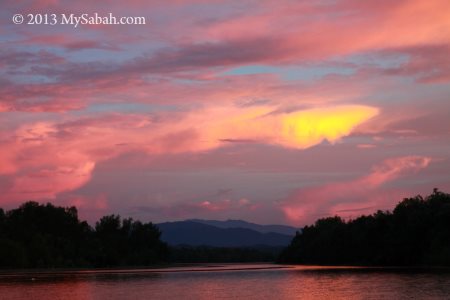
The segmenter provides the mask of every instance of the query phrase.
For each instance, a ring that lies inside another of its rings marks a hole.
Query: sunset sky
[[[317,218],[338,215],[348,218],[392,208],[404,197],[430,193],[434,187],[450,192],[450,0],[370,1],[348,0],[338,1],[73,1],[43,0],[33,1],[1,0],[0,9],[0,207],[11,209],[28,200],[78,207],[81,218],[92,222],[102,215],[116,213],[145,221],[157,222],[192,218],[215,219],[240,219],[263,224],[275,223],[302,226],[314,222]],[[12,24],[13,14],[90,14],[146,17],[146,25],[48,25]]]

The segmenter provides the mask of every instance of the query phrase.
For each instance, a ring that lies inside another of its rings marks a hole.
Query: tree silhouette
[[[279,258],[279,262],[290,263],[313,264],[346,264],[369,265],[450,265],[450,195],[434,189],[432,194],[424,198],[420,195],[412,198],[406,198],[397,205],[392,213],[388,211],[377,211],[374,215],[364,216],[345,222],[340,217],[331,217],[318,220],[314,225],[304,227],[301,233],[296,234],[291,243],[282,253]]]
[[[26,202],[16,209],[5,212],[0,208],[0,267],[19,267],[23,268],[46,267],[94,267],[142,265],[147,265],[166,260],[168,255],[168,247],[159,239],[160,235],[158,228],[151,223],[136,222],[131,219],[121,220],[120,216],[116,215],[105,216],[96,223],[95,229],[91,228],[87,222],[79,221],[76,207],[56,207],[51,204],[42,205],[36,202]]]

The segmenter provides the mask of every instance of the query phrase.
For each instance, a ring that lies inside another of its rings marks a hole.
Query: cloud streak
[[[379,164],[374,166],[369,174],[349,181],[339,182],[316,187],[312,187],[298,190],[294,192],[286,199],[282,201],[281,206],[286,216],[292,223],[301,224],[312,222],[317,218],[336,214],[343,215],[349,215],[345,212],[366,211],[368,207],[373,211],[374,207],[383,208],[379,205],[393,205],[392,201],[400,201],[399,192],[391,194],[380,193],[379,188],[402,177],[419,171],[427,167],[432,160],[430,157],[416,156],[406,156],[388,159]]]

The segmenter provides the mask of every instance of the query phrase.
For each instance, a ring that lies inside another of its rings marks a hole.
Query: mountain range
[[[248,222],[241,220],[233,220],[231,219],[224,221],[211,220],[193,219],[192,219],[186,221],[190,221],[210,225],[221,228],[244,228],[251,229],[257,231],[261,233],[270,233],[270,232],[293,236],[301,229],[285,225],[262,225]]]
[[[191,219],[191,220],[161,223],[157,225],[162,232],[161,239],[169,244],[174,246],[179,245],[222,247],[259,247],[263,246],[276,247],[283,247],[289,244],[298,229],[289,226],[281,225],[261,225],[239,220],[229,220],[225,221],[207,220]]]

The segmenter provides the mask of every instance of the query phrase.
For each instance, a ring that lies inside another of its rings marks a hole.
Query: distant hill
[[[188,220],[189,221],[210,225],[221,228],[245,228],[257,231],[261,233],[269,233],[271,232],[276,233],[293,236],[296,234],[296,231],[301,231],[301,229],[289,226],[283,225],[262,225],[248,222],[240,220],[230,220],[222,221],[212,220],[192,219]]]
[[[292,241],[292,235],[287,235],[273,232],[265,233],[259,232],[255,230],[246,228],[222,228],[215,226],[193,221],[179,221],[177,222],[169,222],[157,224],[162,233],[161,240],[171,245],[209,246],[214,247],[245,247],[268,246],[273,247],[286,246]]]

